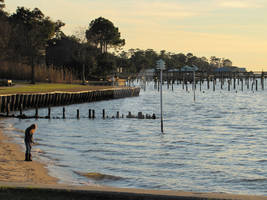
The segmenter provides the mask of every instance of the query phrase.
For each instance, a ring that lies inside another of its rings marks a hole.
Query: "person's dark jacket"
[[[29,144],[34,143],[33,140],[33,134],[30,133],[31,130],[30,127],[26,129],[25,132],[25,138],[24,139],[25,143],[31,143]]]

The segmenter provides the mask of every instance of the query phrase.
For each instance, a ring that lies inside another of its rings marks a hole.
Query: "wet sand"
[[[13,199],[19,195],[24,195],[25,198],[34,193],[37,193],[41,195],[35,196],[38,199],[62,199],[60,197],[67,199],[163,199],[225,199],[248,200],[267,200],[267,196],[238,195],[221,193],[200,193],[177,191],[145,190],[141,189],[130,189],[96,186],[92,187],[88,186],[71,186],[58,184],[58,180],[56,178],[49,176],[48,171],[43,164],[35,161],[31,162],[24,162],[24,149],[20,146],[12,142],[12,139],[3,134],[2,130],[0,128],[0,196],[5,197],[5,199]]]
[[[35,161],[31,162],[24,162],[25,157],[24,150],[22,147],[17,144],[12,143],[12,139],[4,135],[0,129],[0,181],[5,182],[11,182],[37,184],[57,184],[57,179],[48,175],[47,169],[40,163]]]

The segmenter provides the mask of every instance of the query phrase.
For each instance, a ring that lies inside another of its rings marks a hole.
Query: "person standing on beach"
[[[25,130],[25,136],[24,140],[26,148],[25,157],[25,161],[32,161],[31,156],[31,152],[32,144],[34,143],[33,140],[33,135],[37,128],[37,125],[35,124],[33,124]]]

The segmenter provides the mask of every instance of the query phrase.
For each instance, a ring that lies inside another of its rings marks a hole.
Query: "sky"
[[[72,35],[82,30],[86,30],[91,21],[101,16],[113,22],[116,27],[118,27],[122,38],[126,40],[125,51],[132,48],[147,49],[153,49],[158,52],[164,50],[174,53],[191,53],[198,57],[204,56],[208,58],[214,56],[231,60],[234,66],[244,67],[248,70],[259,71],[267,71],[267,0],[5,0],[6,10],[10,13],[15,12],[17,7],[22,6],[32,9],[36,7],[53,20],[60,20],[67,24],[62,30],[68,35]]]

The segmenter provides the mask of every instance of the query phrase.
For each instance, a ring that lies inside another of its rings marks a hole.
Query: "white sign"
[[[165,61],[161,59],[156,62],[157,66],[157,69],[164,70],[165,70]]]

